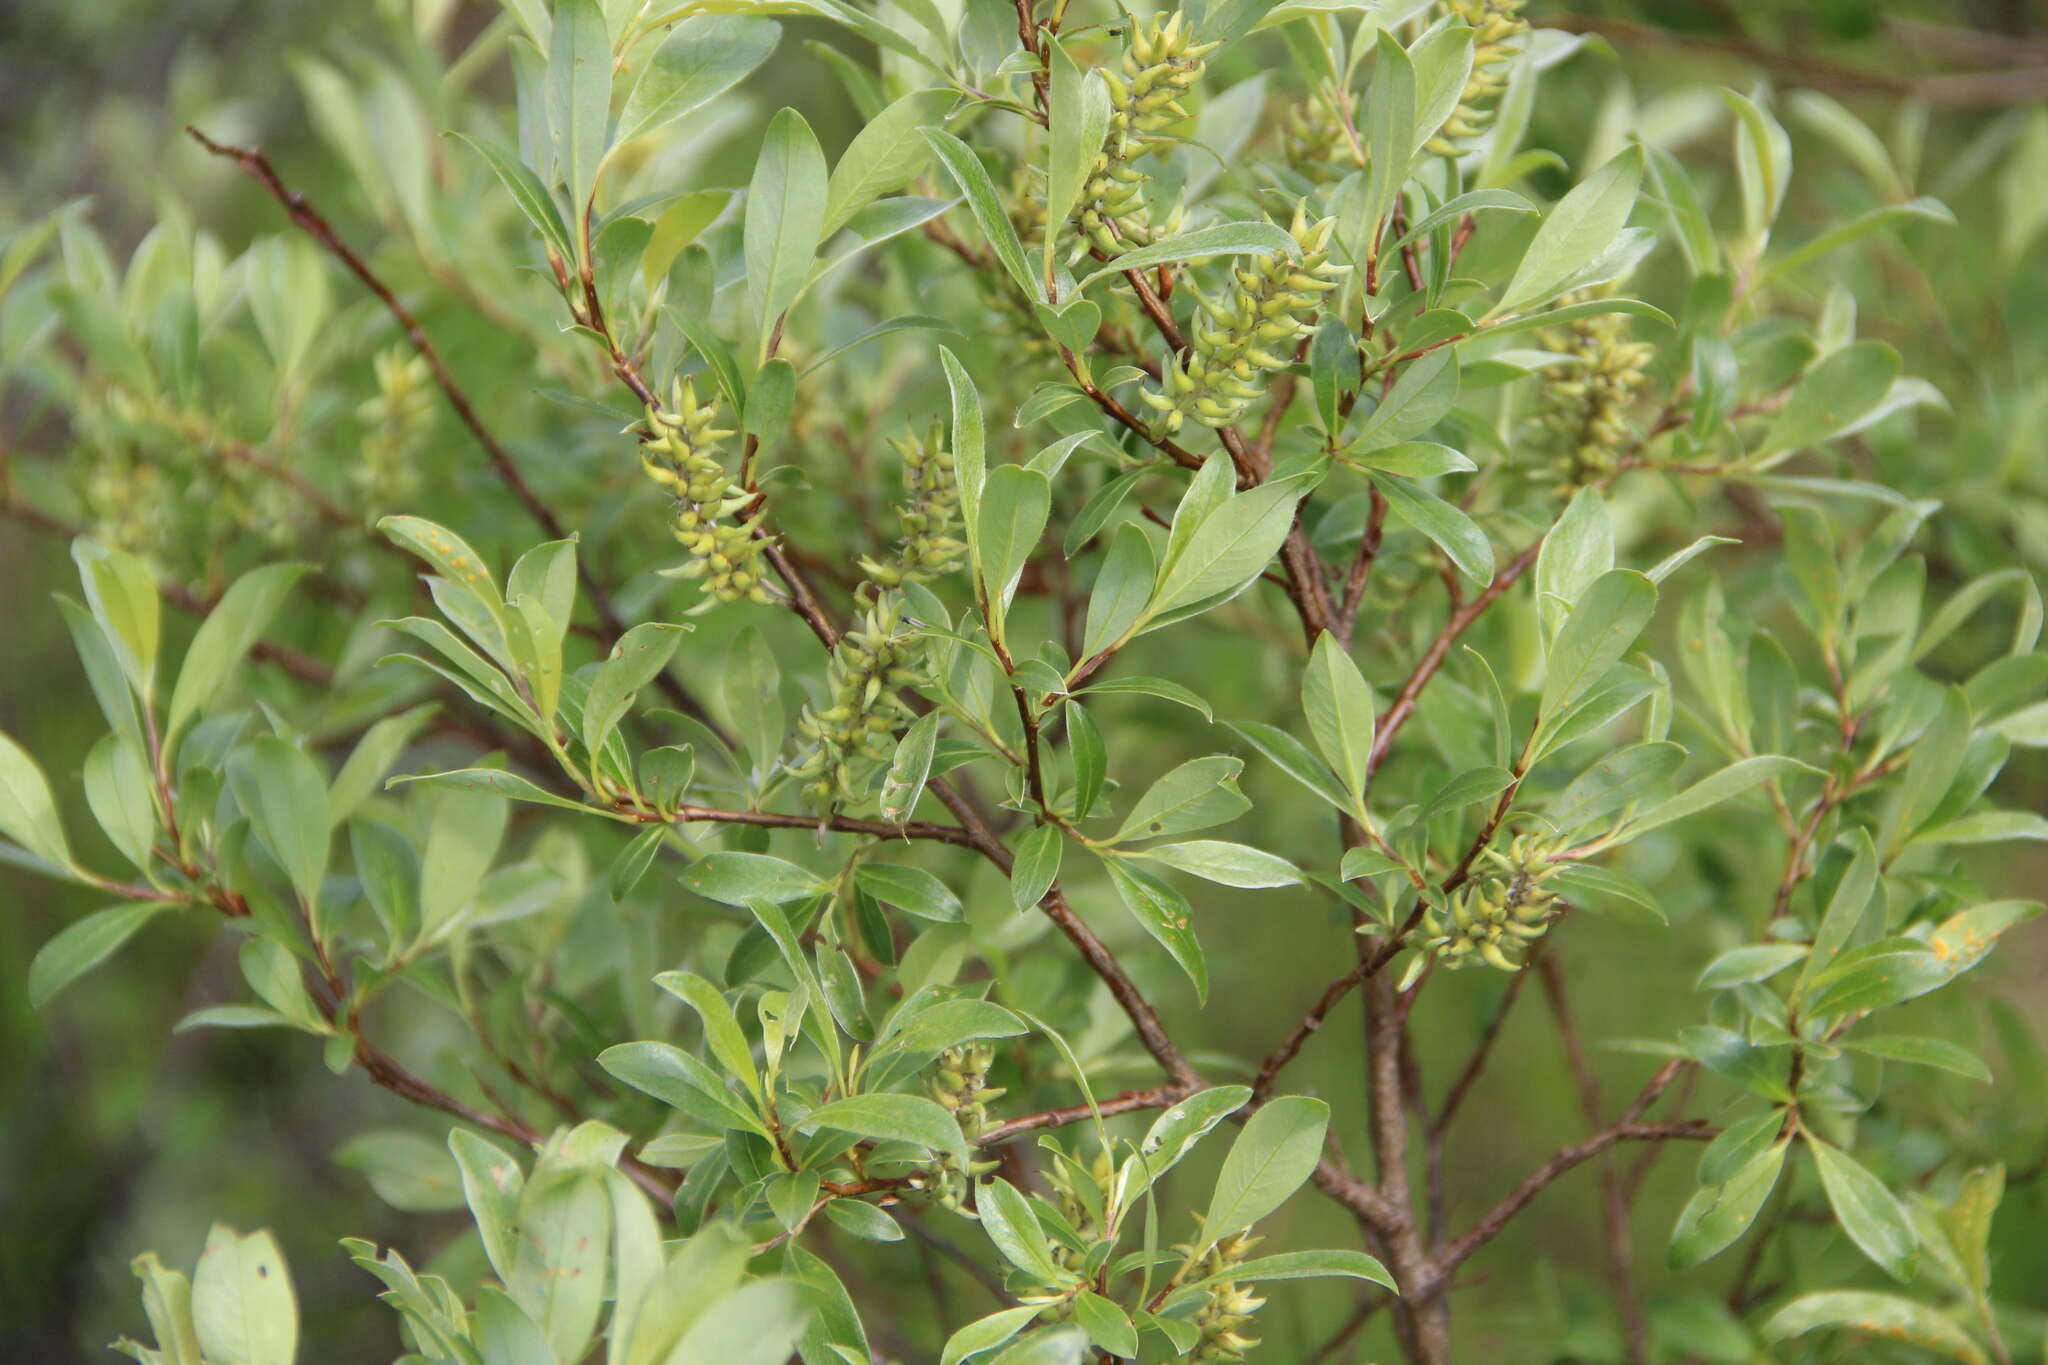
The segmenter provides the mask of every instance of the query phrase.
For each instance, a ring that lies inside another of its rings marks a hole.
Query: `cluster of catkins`
[[[394,346],[375,355],[373,363],[378,392],[359,406],[356,414],[365,431],[360,461],[351,472],[352,481],[371,507],[380,507],[403,501],[418,485],[416,456],[425,442],[433,419],[436,398],[430,368],[424,358],[408,347]]]
[[[972,1140],[995,1125],[987,1107],[1006,1094],[1005,1088],[988,1085],[988,1073],[995,1060],[994,1046],[984,1040],[961,1045],[942,1052],[935,1061],[927,1086],[931,1099],[954,1115],[965,1135]]]
[[[1252,1316],[1266,1301],[1249,1288],[1227,1278],[1229,1270],[1245,1261],[1249,1251],[1260,1239],[1244,1232],[1222,1240],[1208,1250],[1192,1272],[1197,1282],[1221,1275],[1226,1277],[1204,1286],[1205,1300],[1193,1319],[1201,1331],[1200,1341],[1186,1359],[1198,1365],[1211,1362],[1242,1360],[1260,1340],[1247,1334]]]
[[[1158,412],[1165,433],[1177,432],[1188,416],[1211,428],[1231,425],[1264,391],[1267,376],[1291,365],[1296,342],[1313,332],[1324,295],[1337,288],[1348,268],[1331,261],[1332,218],[1309,224],[1303,207],[1298,205],[1290,232],[1299,250],[1299,260],[1281,251],[1260,257],[1251,267],[1236,269],[1229,295],[1220,302],[1199,294],[1192,346],[1168,363],[1158,389],[1143,390],[1143,401]]]
[[[916,714],[898,692],[923,680],[917,660],[920,641],[904,620],[904,598],[896,591],[878,592],[864,584],[859,594],[863,612],[857,624],[842,635],[830,658],[827,675],[828,702],[821,708],[807,704],[799,716],[798,729],[812,748],[790,771],[806,781],[805,794],[821,804],[862,801],[869,793],[857,778],[862,761],[883,762],[892,757],[896,732],[915,721]]]
[[[987,1074],[995,1058],[992,1044],[977,1041],[946,1050],[935,1059],[926,1085],[929,1096],[956,1117],[964,1133],[970,1140],[995,1125],[986,1108],[1006,1093],[1004,1089],[987,1085]],[[965,1196],[971,1180],[997,1168],[995,1160],[971,1160],[962,1167],[952,1155],[940,1153],[930,1168],[910,1178],[910,1186],[928,1193],[939,1207],[964,1213]]]
[[[965,553],[965,545],[954,533],[959,523],[959,494],[952,452],[946,447],[943,426],[935,420],[925,440],[909,437],[891,441],[902,458],[905,499],[896,509],[902,533],[894,562],[885,563],[863,556],[858,562],[870,581],[889,589],[906,581],[927,582],[959,566]]]
[[[1507,81],[1509,65],[1525,40],[1530,27],[1522,12],[1524,0],[1442,0],[1445,12],[1474,29],[1473,65],[1457,106],[1428,146],[1430,151],[1442,155],[1456,156],[1488,129],[1497,101]]]
[[[689,557],[679,571],[682,576],[703,579],[707,593],[721,601],[748,599],[765,603],[772,599],[760,570],[764,543],[754,535],[758,520],[732,520],[754,500],[728,472],[718,452],[719,443],[734,433],[714,428],[715,408],[698,402],[691,381],[684,379],[674,384],[669,409],[648,407],[641,455],[646,474],[675,497],[672,532]]]
[[[1190,116],[1179,100],[1202,78],[1205,57],[1218,44],[1194,42],[1192,28],[1182,13],[1175,11],[1134,32],[1124,57],[1122,74],[1103,70],[1112,101],[1109,130],[1081,197],[1075,219],[1089,244],[1106,255],[1115,255],[1177,230],[1174,222],[1155,229],[1145,195],[1147,176],[1134,164],[1155,136]]]
[[[806,705],[799,717],[798,730],[813,747],[791,771],[807,781],[806,794],[820,803],[857,802],[869,793],[858,777],[862,762],[884,762],[892,756],[896,733],[916,717],[899,692],[924,680],[917,660],[919,639],[904,620],[903,582],[926,582],[959,566],[967,547],[957,536],[960,508],[953,453],[945,445],[943,427],[935,423],[924,441],[908,438],[894,442],[902,458],[906,497],[897,510],[902,533],[892,563],[864,557],[858,562],[869,579],[857,592],[863,616],[834,649],[827,675],[828,701],[822,708]]]
[[[1559,866],[1549,860],[1549,846],[1532,836],[1518,836],[1507,850],[1489,849],[1486,856],[1500,871],[1475,880],[1454,895],[1447,910],[1430,909],[1422,923],[1426,946],[1435,951],[1438,963],[1453,969],[1481,962],[1507,972],[1520,971],[1526,948],[1545,933],[1554,914],[1557,895],[1543,885]]]
[[[1546,329],[1541,338],[1553,352],[1574,357],[1574,363],[1548,369],[1537,416],[1539,427],[1558,460],[1551,475],[1574,488],[1595,481],[1611,473],[1620,454],[1633,443],[1629,414],[1650,382],[1648,368],[1656,352],[1649,343],[1627,339],[1628,320],[1625,314],[1605,313],[1579,318],[1561,328]]]

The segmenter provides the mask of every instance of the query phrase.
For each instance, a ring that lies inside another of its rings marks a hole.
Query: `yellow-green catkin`
[[[1198,1344],[1187,1358],[1195,1363],[1238,1361],[1259,1344],[1259,1339],[1249,1334],[1252,1317],[1266,1301],[1248,1287],[1225,1278],[1204,1286],[1205,1300],[1193,1319],[1202,1333]],[[1190,1277],[1198,1281],[1227,1274],[1246,1259],[1250,1250],[1260,1239],[1243,1232],[1217,1243],[1204,1256]]]
[[[935,1061],[927,1086],[931,1098],[954,1115],[964,1133],[971,1141],[996,1124],[987,1107],[1006,1094],[1005,1088],[988,1085],[988,1073],[995,1060],[994,1046],[987,1042],[972,1042],[943,1051]]]
[[[1428,145],[1430,152],[1453,156],[1460,154],[1489,127],[1508,76],[1509,64],[1522,48],[1530,27],[1522,12],[1524,0],[1443,0],[1443,12],[1474,29],[1473,67],[1458,102],[1449,118]]]
[[[896,509],[902,533],[893,562],[885,563],[864,556],[858,562],[869,580],[884,588],[893,588],[905,581],[927,582],[960,566],[967,547],[955,534],[959,527],[959,495],[952,452],[945,445],[943,425],[935,422],[924,441],[913,437],[892,441],[902,458],[905,499]]]
[[[1453,969],[1480,963],[1513,973],[1523,967],[1527,948],[1544,935],[1555,912],[1557,896],[1543,885],[1560,866],[1548,860],[1549,848],[1542,841],[1527,835],[1516,838],[1507,850],[1489,849],[1486,857],[1495,870],[1471,882],[1453,896],[1448,910],[1429,910],[1423,925],[1426,946],[1435,950],[1439,963]]]
[[[1649,383],[1648,367],[1656,352],[1648,342],[1629,340],[1627,314],[1603,313],[1579,318],[1560,328],[1546,329],[1539,337],[1552,352],[1573,356],[1576,362],[1547,370],[1536,419],[1555,462],[1550,476],[1573,487],[1597,481],[1612,472],[1619,457],[1634,441],[1630,415]]]
[[[1330,240],[1334,219],[1310,224],[1299,206],[1290,231],[1301,253],[1299,261],[1279,251],[1260,258],[1250,267],[1236,269],[1229,294],[1221,303],[1199,295],[1192,345],[1167,365],[1159,389],[1143,390],[1143,401],[1160,413],[1161,426],[1168,435],[1179,430],[1188,416],[1206,426],[1221,427],[1235,422],[1264,391],[1268,376],[1291,365],[1295,343],[1312,332],[1325,295],[1338,287],[1347,268],[1331,262]]]
[[[986,1107],[1007,1093],[1003,1088],[988,1086],[987,1074],[994,1061],[994,1048],[986,1042],[974,1042],[946,1050],[934,1060],[926,1088],[932,1099],[953,1114],[970,1141],[996,1125]],[[929,1170],[911,1179],[912,1187],[926,1190],[939,1206],[961,1212],[967,1187],[973,1179],[997,1168],[994,1160],[969,1160],[963,1168],[952,1155],[939,1154]]]
[[[734,433],[714,427],[715,408],[699,403],[688,379],[673,386],[669,409],[647,408],[642,458],[646,474],[675,497],[672,532],[689,557],[680,570],[681,576],[703,579],[706,592],[721,601],[771,601],[760,567],[764,545],[754,534],[758,519],[733,520],[754,500],[728,472],[719,454],[719,444]]]
[[[406,499],[418,486],[417,458],[431,429],[436,399],[431,371],[424,357],[406,347],[393,346],[377,354],[372,361],[378,392],[359,406],[356,413],[364,428],[360,461],[351,473],[352,482],[373,508]]]
[[[1085,1273],[1088,1247],[1108,1237],[1106,1210],[1117,1169],[1108,1150],[1100,1148],[1093,1159],[1084,1164],[1080,1159],[1062,1152],[1053,1154],[1043,1173],[1054,1205],[1068,1228],[1074,1231],[1080,1246],[1069,1245],[1064,1239],[1053,1239],[1048,1246],[1055,1264],[1078,1275]]]
[[[1359,168],[1345,126],[1343,114],[1337,108],[1333,92],[1325,85],[1321,85],[1305,100],[1289,108],[1281,124],[1281,151],[1286,166],[1314,184],[1330,184]]]
[[[1190,115],[1179,100],[1202,78],[1206,56],[1217,44],[1195,42],[1186,16],[1177,10],[1134,31],[1123,60],[1121,74],[1104,70],[1111,98],[1110,127],[1085,188],[1075,220],[1091,247],[1110,256],[1133,249],[1177,228],[1172,221],[1155,228],[1146,196],[1147,175],[1134,164],[1153,138]]]
[[[806,781],[805,794],[821,804],[860,802],[870,794],[858,777],[867,765],[887,761],[893,754],[896,732],[914,721],[915,713],[897,691],[924,680],[917,663],[919,639],[904,620],[902,594],[864,585],[859,595],[864,610],[856,626],[843,635],[832,655],[827,674],[827,700],[821,708],[807,704],[799,715],[798,730],[812,747],[791,771]]]

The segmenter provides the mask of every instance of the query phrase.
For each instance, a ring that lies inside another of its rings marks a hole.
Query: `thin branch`
[[[446,365],[417,318],[357,252],[347,244],[302,194],[286,187],[261,149],[216,142],[194,126],[187,124],[186,132],[210,153],[233,161],[277,201],[292,222],[339,262],[382,302],[431,372],[444,397],[482,449],[495,474],[551,540],[569,539],[569,532],[546,501],[538,495],[500,441],[482,419],[468,394]],[[578,577],[607,633],[617,638],[626,628],[610,595],[582,555],[577,556]],[[708,712],[665,670],[655,680],[674,704],[696,718],[709,721]]]

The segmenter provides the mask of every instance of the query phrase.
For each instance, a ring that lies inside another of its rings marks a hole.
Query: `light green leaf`
[[[1214,755],[1185,762],[1158,779],[1137,801],[1110,842],[1119,843],[1129,839],[1161,837],[1191,831],[1227,821],[1243,813],[1251,805],[1236,788],[1235,780],[1242,770],[1242,760],[1226,755]]]
[[[1072,1282],[1072,1275],[1061,1270],[1052,1260],[1045,1234],[1027,1200],[1007,1181],[998,1176],[976,1186],[976,1209],[984,1229],[1002,1256],[1020,1270],[1045,1285],[1062,1285]]]
[[[1994,1076],[1981,1059],[1966,1049],[1941,1039],[1916,1035],[1873,1035],[1844,1041],[1843,1046],[1849,1050],[1897,1062],[1927,1066],[1988,1084]]]
[[[1759,1329],[1765,1340],[1776,1342],[1826,1328],[1839,1328],[1854,1333],[1858,1340],[1874,1337],[1905,1342],[1964,1365],[1990,1365],[1989,1359],[1969,1335],[1935,1308],[1898,1295],[1852,1290],[1835,1290],[1804,1295],[1780,1308]]]
[[[1021,911],[1036,905],[1045,895],[1058,875],[1065,841],[1058,827],[1043,824],[1032,829],[1019,838],[1011,871],[1011,896],[1013,907]]]
[[[262,566],[235,580],[199,627],[187,652],[166,713],[164,746],[174,752],[175,741],[189,722],[197,716],[229,676],[244,665],[245,656],[279,609],[286,593],[311,566],[287,563]]]
[[[937,127],[922,130],[937,157],[965,196],[969,209],[997,257],[1023,297],[1036,301],[1042,294],[1002,200],[976,153],[956,136]],[[965,508],[971,523],[974,510]]]
[[[1627,652],[1654,612],[1657,592],[1646,576],[1631,570],[1610,570],[1589,585],[1564,622],[1550,652],[1538,713],[1553,722],[1575,701],[1586,694]]]
[[[1551,298],[1619,236],[1633,210],[1643,175],[1643,155],[1640,147],[1629,148],[1597,170],[1549,210],[1492,314],[1519,313]]]
[[[675,22],[658,48],[642,62],[640,76],[627,97],[619,117],[615,147],[656,130],[711,101],[755,70],[773,51],[780,37],[780,26],[768,19],[728,14],[694,14]]]
[[[656,984],[691,1006],[702,1022],[707,1044],[722,1067],[743,1083],[758,1102],[763,1098],[763,1090],[750,1045],[724,995],[705,979],[687,971],[668,971],[655,976]]]
[[[148,700],[154,689],[161,632],[161,610],[156,583],[141,559],[125,551],[108,549],[82,537],[72,542],[72,552],[92,614],[102,627],[127,679],[138,696]]]
[[[1111,115],[1111,101],[1107,83],[1099,72],[1081,69],[1060,41],[1054,38],[1047,43],[1050,69],[1050,128],[1046,222],[1066,224],[1106,143]],[[1045,247],[1048,279],[1061,234],[1047,232]]]
[[[1044,474],[1018,465],[1001,465],[989,474],[982,492],[975,548],[976,563],[990,614],[989,625],[993,639],[1003,640],[1003,618],[1025,567],[1036,550],[1047,523],[1051,499],[1050,482]]]
[[[1469,515],[1445,500],[1423,490],[1408,481],[1391,477],[1375,477],[1372,482],[1385,496],[1393,513],[1434,542],[1466,577],[1480,586],[1492,583],[1496,560],[1489,539]]]
[[[898,864],[864,861],[855,868],[854,881],[860,888],[875,899],[921,917],[942,922],[957,922],[963,917],[963,908],[957,894],[940,879],[924,869]]]
[[[1760,464],[1775,463],[1773,459],[1825,441],[1855,423],[1883,401],[1901,370],[1900,354],[1882,341],[1861,341],[1834,351],[1822,359],[1804,376],[1757,446],[1756,458]]]
[[[557,164],[569,192],[571,208],[580,220],[590,202],[606,147],[612,72],[612,55],[606,23],[598,0],[560,0],[555,10],[547,68],[548,114]]]
[[[1283,255],[1290,259],[1300,259],[1300,246],[1286,230],[1267,222],[1231,222],[1180,234],[1122,254],[1077,281],[1077,291],[1109,276],[1191,259],[1204,259],[1215,256],[1248,254]]]
[[[1206,960],[1191,923],[1191,906],[1177,891],[1159,880],[1129,867],[1121,859],[1107,858],[1103,860],[1122,902],[1148,933],[1165,948],[1192,981],[1199,1001],[1206,1001],[1208,982]]]
[[[30,963],[26,991],[31,1007],[39,1009],[60,990],[117,951],[155,915],[169,906],[157,903],[119,904],[88,914],[66,926],[42,945]]]
[[[46,777],[32,756],[8,735],[0,731],[0,832],[51,864],[70,871],[76,868]]]
[[[964,1326],[953,1334],[946,1343],[941,1356],[941,1365],[957,1365],[975,1356],[994,1349],[1009,1341],[1040,1315],[1044,1308],[1035,1304],[1002,1310]]]
[[[822,235],[828,238],[861,208],[883,195],[904,187],[916,179],[932,156],[930,143],[924,138],[922,129],[940,126],[959,98],[953,90],[915,90],[890,104],[858,132],[830,173]]]
[[[218,1223],[211,1230],[192,1280],[192,1312],[198,1345],[209,1365],[294,1365],[298,1337],[298,1309],[285,1262],[269,1232],[261,1231],[244,1236]]]
[[[1150,847],[1138,855],[1219,884],[1243,888],[1269,888],[1302,884],[1304,879],[1299,869],[1278,855],[1241,844],[1210,840],[1195,840]]]
[[[967,1161],[967,1143],[954,1117],[938,1104],[920,1096],[890,1093],[853,1095],[815,1108],[797,1124],[804,1132],[822,1127],[873,1139],[906,1142],[951,1155],[963,1164]]]
[[[751,901],[766,901],[775,905],[821,893],[827,887],[815,874],[777,857],[734,851],[722,851],[705,855],[685,869],[680,878],[687,890],[723,903],[742,906]]]
[[[1796,760],[1781,756],[1756,756],[1733,763],[1636,816],[1625,825],[1615,840],[1631,839],[1651,830],[1684,818],[1750,790],[1769,780],[1799,771],[1811,771]]]
[[[1200,1233],[1200,1245],[1207,1247],[1248,1228],[1279,1208],[1308,1178],[1320,1160],[1331,1110],[1323,1101],[1303,1096],[1285,1096],[1268,1103],[1249,1119],[1223,1162]]]
[[[1324,631],[1316,639],[1302,684],[1302,703],[1310,731],[1318,749],[1356,803],[1364,801],[1375,732],[1375,701],[1357,666],[1332,634]]]
[[[274,736],[261,736],[228,759],[229,787],[260,838],[288,875],[301,902],[311,910],[317,910],[330,847],[330,824],[327,781],[318,764],[301,750]]]
[[[743,232],[748,298],[759,330],[764,357],[768,340],[777,323],[803,287],[822,236],[828,180],[824,155],[808,123],[795,110],[783,108],[770,123],[749,186]]]
[[[1749,1230],[1763,1204],[1775,1186],[1784,1162],[1786,1143],[1781,1140],[1745,1163],[1723,1182],[1701,1186],[1682,1211],[1673,1232],[1668,1255],[1670,1265],[1677,1270],[1696,1265],[1721,1252]]]
[[[1918,1239],[1902,1205],[1885,1185],[1844,1151],[1819,1139],[1809,1131],[1803,1132],[1816,1163],[1824,1190],[1842,1228],[1861,1250],[1896,1279],[1910,1280],[1916,1263]]]

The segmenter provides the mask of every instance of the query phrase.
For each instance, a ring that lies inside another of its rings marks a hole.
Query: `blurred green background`
[[[294,1267],[312,1360],[383,1359],[397,1351],[392,1321],[333,1243],[344,1234],[396,1242],[421,1260],[455,1239],[466,1218],[396,1214],[331,1154],[366,1126],[436,1127],[356,1077],[328,1076],[302,1040],[265,1031],[170,1033],[181,1014],[236,990],[231,942],[165,925],[36,1016],[20,990],[35,946],[94,902],[88,894],[0,872],[0,1361],[106,1360],[105,1343],[141,1323],[128,1259],[146,1247],[187,1265],[212,1220],[273,1227]],[[1939,449],[1869,449],[1867,473],[1950,507],[1929,535],[1937,583],[2018,562],[2040,573],[2048,556],[2048,262],[2048,6],[2023,0],[1897,5],[1663,0],[1645,5],[1537,5],[1539,21],[1604,35],[1547,79],[1530,140],[1580,164],[1643,111],[1686,117],[1684,90],[1722,85],[1823,89],[1887,132],[1925,114],[1919,190],[1948,200],[1962,225],[1917,262],[1887,243],[1858,268],[1863,333],[1889,340],[1951,399]],[[8,0],[0,5],[0,229],[80,195],[119,251],[141,236],[161,195],[176,195],[232,245],[279,227],[275,206],[191,146],[177,130],[190,120],[229,140],[260,140],[297,182],[316,188],[340,175],[308,133],[283,52],[347,53],[411,8],[384,0]],[[2040,1187],[2043,1097],[2025,1033],[2048,1027],[2048,935],[2026,934],[1974,985],[1985,1029],[2000,1028],[2005,1082],[1993,1098],[1956,1081],[1952,1113],[1915,1117],[1975,1131],[2014,1171],[1997,1238],[2004,1297],[2048,1311],[2048,1204]],[[79,829],[89,828],[75,777],[98,723],[49,594],[73,583],[61,540],[19,523],[0,522],[0,591],[10,610],[0,682],[0,725],[45,759]],[[1518,1177],[1529,1154],[1578,1136],[1580,1121],[1557,1040],[1537,1003],[1526,1002],[1478,1096],[1449,1179],[1470,1213]],[[1563,951],[1589,1037],[1654,1036],[1695,1017],[1687,971],[1717,940],[1702,902],[1672,906],[1674,941],[1601,920],[1577,925]],[[1475,1293],[1516,1308],[1485,1328],[1548,1343],[1553,1360],[1601,1359],[1607,1344],[1552,1335],[1543,1308],[1596,1292],[1600,1254],[1591,1174],[1559,1186],[1480,1272],[1512,1265],[1514,1281]],[[1346,945],[1336,923],[1267,927],[1256,895],[1216,908],[1261,928],[1212,938],[1235,983],[1188,1031],[1200,1046],[1277,1035]],[[1418,1039],[1420,1064],[1437,1089],[1478,1032],[1504,984],[1492,973],[1450,987],[1447,1025]],[[1852,174],[1836,153],[1795,128],[1801,161],[1790,215],[1805,225],[1842,217]],[[1357,1124],[1353,1014],[1315,1041],[1299,1076]],[[1652,1172],[1636,1234],[1650,1266],[1686,1188],[1692,1155],[1678,1153]],[[812,67],[781,66],[776,96],[801,102],[829,145],[844,141],[852,111]],[[1276,1294],[1268,1338],[1315,1341],[1343,1311],[1335,1297]],[[1238,655],[1213,659],[1219,712],[1252,714],[1284,681],[1244,672]],[[2048,858],[2010,845],[1986,855],[1985,881],[2038,895]],[[63,429],[55,413],[0,407],[0,450],[29,447]],[[2048,806],[2048,768],[2032,753],[2010,770],[2007,806]],[[1615,1095],[1642,1070],[1639,1057],[1595,1056]],[[494,0],[446,0],[458,30],[489,21]],[[1685,149],[1688,161],[1725,163],[1724,126]],[[1697,869],[1688,885],[1735,887],[1745,869]],[[1341,1243],[1350,1231],[1333,1209],[1317,1209],[1318,1229]],[[1264,830],[1265,847],[1287,848],[1300,832]],[[1992,1009],[1994,995],[2020,1002],[2017,1014]],[[1653,1301],[1673,1283],[1649,1271]],[[1731,557],[1723,573],[1763,572]]]

